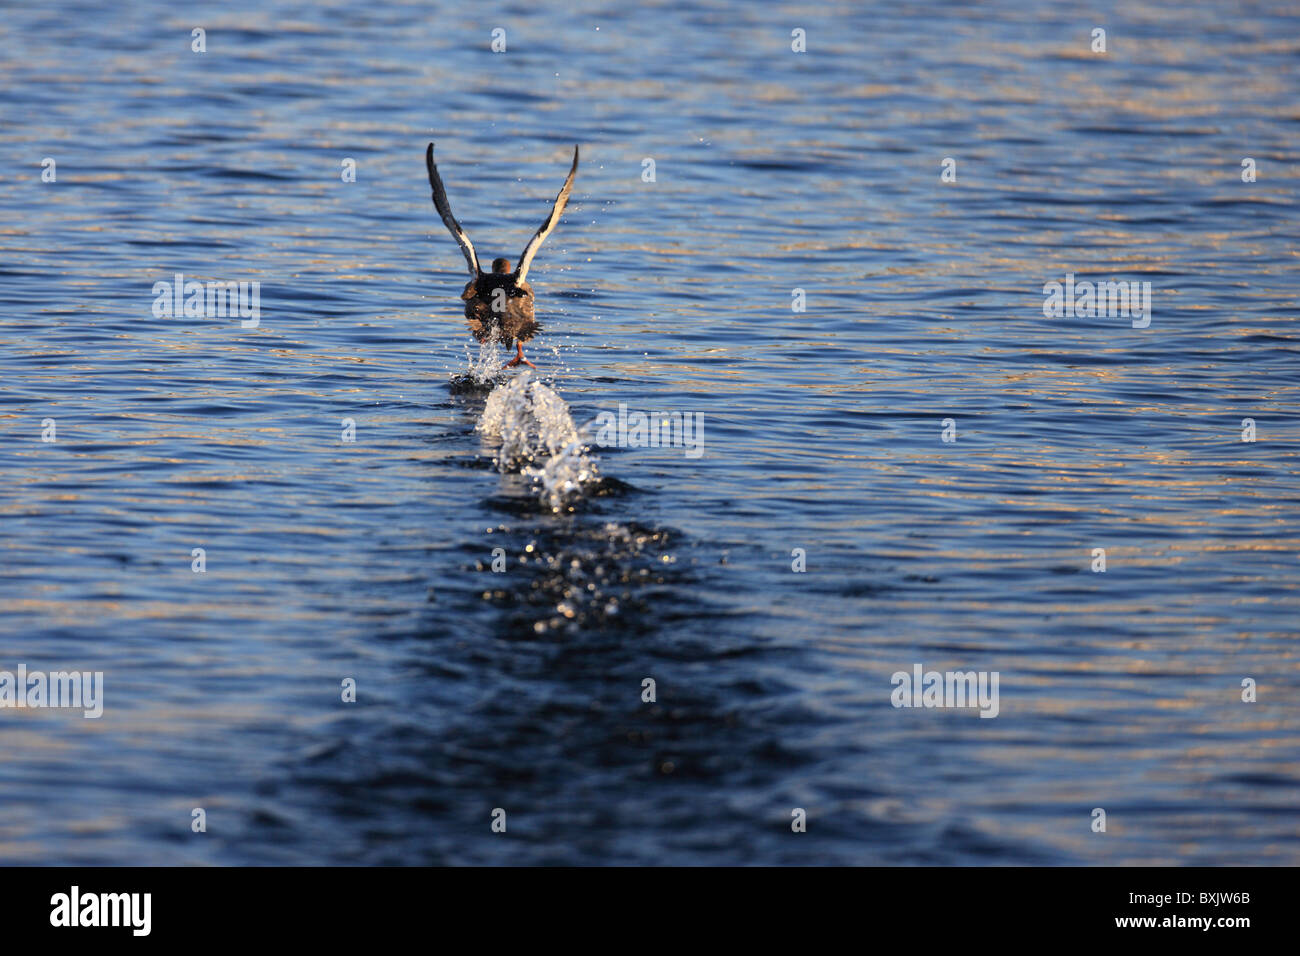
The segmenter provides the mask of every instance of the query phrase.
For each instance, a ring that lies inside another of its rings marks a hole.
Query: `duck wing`
[[[477,277],[481,272],[473,245],[465,232],[453,215],[447,198],[445,189],[433,158],[434,144],[430,142],[426,154],[426,163],[430,184],[432,188],[432,200],[445,225],[459,245],[466,259],[471,277]]]
[[[579,158],[579,147],[575,145],[573,162],[565,182],[556,199],[550,214],[528,243],[520,257],[516,273],[516,282],[524,281],[532,260],[544,240],[555,228],[568,202],[578,166]]]

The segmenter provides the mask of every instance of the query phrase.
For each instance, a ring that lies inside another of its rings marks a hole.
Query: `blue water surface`
[[[0,669],[103,671],[105,712],[0,708],[0,862],[96,864],[1300,864],[1300,535],[1297,226],[1300,12],[1286,3],[900,3],[245,3],[132,3],[4,4],[0,18]],[[556,514],[524,474],[499,472],[479,423],[487,391],[457,384],[478,353],[459,311],[466,266],[430,204],[422,153],[433,140],[454,209],[484,258],[517,256],[557,193],[576,142],[583,154],[572,202],[529,274],[545,330],[527,352],[580,426],[617,409],[703,415],[702,455],[675,448],[594,448],[601,480]],[[891,706],[891,675],[914,668],[998,672],[1000,713]],[[175,276],[260,283],[260,320],[155,316],[153,286]],[[1151,319],[1044,316],[1043,285],[1066,278],[1151,282]]]

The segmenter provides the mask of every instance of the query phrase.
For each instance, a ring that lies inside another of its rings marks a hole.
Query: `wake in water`
[[[495,463],[501,473],[516,471],[533,480],[541,501],[557,513],[582,493],[584,486],[599,479],[589,448],[571,417],[567,404],[553,389],[534,378],[532,371],[525,371],[490,392],[477,428],[489,442],[497,444]]]

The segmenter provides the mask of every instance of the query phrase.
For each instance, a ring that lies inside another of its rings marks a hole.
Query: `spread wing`
[[[472,243],[452,213],[442,181],[433,158],[434,144],[430,142],[426,154],[426,162],[430,184],[432,188],[432,200],[444,223],[459,245],[466,259],[471,276],[477,277],[480,271],[476,254]]]
[[[516,282],[524,282],[532,260],[542,243],[557,225],[569,199],[578,166],[579,158],[578,148],[575,144],[573,163],[565,182],[556,199],[550,214],[528,243],[521,255],[516,273]]]

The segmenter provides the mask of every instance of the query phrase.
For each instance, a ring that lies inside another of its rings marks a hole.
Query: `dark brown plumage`
[[[523,357],[522,345],[542,329],[535,318],[533,293],[525,278],[534,256],[542,243],[558,223],[568,201],[577,171],[579,155],[576,145],[572,166],[549,215],[528,243],[520,257],[519,267],[511,272],[509,259],[495,258],[490,274],[481,271],[472,243],[452,214],[440,176],[433,158],[434,144],[430,143],[426,152],[426,163],[434,204],[446,226],[460,246],[468,264],[471,278],[460,297],[465,301],[465,315],[471,332],[480,343],[496,335],[507,345],[516,344],[516,358],[507,363],[507,367],[533,363]]]
[[[471,332],[478,341],[486,341],[496,330],[505,344],[528,342],[542,328],[535,318],[533,293],[528,283],[519,281],[511,271],[509,261],[503,258],[494,260],[492,273],[481,273],[467,284],[461,296],[465,301],[465,314]]]

